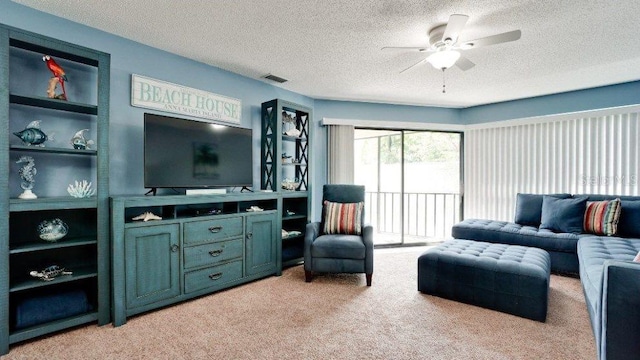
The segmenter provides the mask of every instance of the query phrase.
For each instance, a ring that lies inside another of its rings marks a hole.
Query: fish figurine
[[[82,129],[75,133],[75,135],[71,138],[70,142],[72,145],[74,149],[83,150],[90,150],[90,146],[95,144],[93,140],[86,140],[83,133],[89,131],[89,129]]]
[[[40,128],[40,120],[35,120],[28,124],[25,129],[19,132],[13,132],[18,137],[27,145],[34,145],[44,147],[44,142],[53,139],[53,133],[51,136],[47,136]]]

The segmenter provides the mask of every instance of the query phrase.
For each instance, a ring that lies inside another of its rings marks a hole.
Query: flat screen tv
[[[145,113],[144,118],[144,187],[149,188],[202,188],[247,187],[252,185],[253,176],[252,151],[252,130],[248,129]]]

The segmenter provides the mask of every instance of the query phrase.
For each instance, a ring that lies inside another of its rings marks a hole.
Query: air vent
[[[274,81],[279,83],[283,83],[288,81],[289,80],[270,74],[263,76],[264,79],[266,79]]]

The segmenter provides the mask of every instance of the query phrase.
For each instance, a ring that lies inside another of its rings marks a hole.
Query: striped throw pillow
[[[638,253],[633,260],[635,262],[640,262],[640,252],[638,252]]]
[[[621,207],[621,202],[619,198],[613,200],[597,201],[587,203],[584,220],[584,232],[593,233],[597,235],[605,235],[609,236],[617,234],[617,227],[620,215]]]
[[[364,205],[364,202],[352,203],[339,203],[331,202],[324,200],[324,223],[323,232],[326,234],[343,234],[360,235],[362,227],[362,217]]]

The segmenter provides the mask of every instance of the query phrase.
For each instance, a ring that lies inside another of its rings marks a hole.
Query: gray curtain
[[[328,125],[328,184],[353,184],[354,180],[354,127],[347,125]]]

